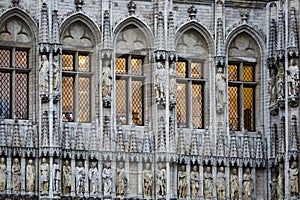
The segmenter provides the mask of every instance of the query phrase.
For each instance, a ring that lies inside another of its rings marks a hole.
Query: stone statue
[[[143,171],[143,194],[144,198],[151,198],[152,196],[152,189],[153,177],[152,172],[150,168],[150,163],[146,163],[145,168]]]
[[[53,88],[54,92],[57,92],[55,93],[59,92],[60,88],[60,83],[59,85],[60,78],[59,63],[58,59],[58,55],[55,55],[53,59]]]
[[[157,189],[158,196],[165,196],[166,194],[166,180],[167,182],[166,177],[166,170],[163,166],[162,163],[159,163],[159,167],[157,175],[156,185]]]
[[[238,200],[239,198],[239,179],[237,174],[237,170],[238,169],[234,168],[233,167],[232,172],[230,176],[230,200]]]
[[[279,164],[279,170],[277,180],[277,198],[280,200],[284,199],[284,180],[285,182],[284,177],[284,171],[283,164]]]
[[[288,77],[289,94],[290,95],[296,95],[296,92],[298,88],[299,84],[299,69],[294,59],[291,59],[290,63],[291,63],[287,71]]]
[[[0,191],[5,191],[6,187],[7,171],[6,163],[5,162],[5,158],[3,157],[1,157],[0,162]]]
[[[61,173],[61,169],[59,163],[59,162],[60,161],[56,160],[53,165],[53,170],[54,186],[54,190],[55,192],[59,192],[60,190]]]
[[[155,86],[156,96],[156,100],[159,101],[164,101],[165,99],[165,85],[164,78],[165,80],[164,76],[165,74],[164,69],[164,65],[160,62],[158,62],[157,65],[157,70]]]
[[[253,190],[253,179],[249,168],[247,168],[246,167],[245,172],[243,176],[243,200],[251,200],[251,198]]]
[[[126,194],[127,186],[127,179],[125,171],[123,162],[120,162],[116,172],[116,195],[119,196],[124,196]]]
[[[82,161],[79,161],[78,164],[75,169],[76,188],[76,194],[78,194],[83,195],[85,187],[85,171]]]
[[[298,178],[299,170],[297,166],[297,164],[294,160],[291,165],[291,168],[289,169],[290,183],[290,197],[295,198],[299,197],[298,196],[299,191],[298,188]]]
[[[12,178],[12,191],[15,192],[20,192],[21,182],[21,168],[20,163],[18,158],[15,158],[13,162],[12,169],[11,168]]]
[[[283,99],[285,95],[284,96],[285,90],[284,91],[285,86],[285,72],[283,64],[280,61],[278,71],[276,84],[277,90],[277,97],[280,101],[281,100]]]
[[[98,179],[98,175],[97,162],[92,162],[91,167],[89,170],[89,174],[90,186],[90,195],[97,194],[97,189]]]
[[[226,183],[226,177],[224,171],[224,167],[220,167],[218,172],[217,175],[216,185],[217,195],[218,200],[225,200],[226,198],[226,187],[225,189]]]
[[[271,199],[277,199],[277,176],[275,168],[272,168],[272,171],[271,178],[272,176],[270,185],[271,191]]]
[[[181,198],[185,198],[187,194],[188,186],[187,181],[187,177],[186,170],[184,165],[182,165],[180,171],[178,173],[178,197]]]
[[[112,78],[111,74],[110,63],[109,65],[110,60],[106,60],[105,62],[104,60],[103,73],[102,71],[103,76],[102,79],[103,77],[102,86],[102,96],[105,97],[109,97],[109,98],[111,97],[112,83]]]
[[[199,198],[199,186],[200,188],[199,179],[199,174],[197,166],[193,166],[192,171],[190,176],[191,184],[191,197],[194,198]]]
[[[40,188],[42,193],[46,193],[48,192],[49,182],[49,173],[50,169],[49,168],[49,164],[47,162],[46,158],[42,158],[42,163],[40,169],[40,178],[41,186]]]
[[[28,163],[26,167],[26,191],[30,193],[34,192],[35,186],[35,166],[33,165],[33,161],[34,160],[30,159],[29,158]]]
[[[211,171],[211,167],[207,166],[205,169],[204,176],[204,195],[205,199],[210,200],[211,200],[213,195],[212,196],[213,188],[213,179]]]
[[[177,89],[176,76],[176,72],[174,68],[174,62],[173,62],[170,67],[170,77],[169,82],[170,80],[169,87],[169,96],[170,100],[175,100],[176,96]]]
[[[104,195],[111,195],[112,183],[112,174],[111,170],[110,163],[106,163],[106,165],[103,170],[102,173],[103,182],[104,186],[103,191]]]
[[[216,94],[217,104],[217,108],[219,111],[222,110],[226,101],[226,78],[223,72],[223,68],[222,67],[218,67],[218,70],[216,76]]]
[[[269,87],[270,101],[270,105],[272,105],[276,104],[277,98],[277,93],[276,82],[276,78],[275,69],[271,69],[270,76]]]
[[[64,165],[63,168],[63,193],[65,194],[69,194],[71,189],[71,168],[69,164],[69,162],[70,161],[66,160]]]
[[[48,55],[42,55],[42,59],[39,71],[40,71],[40,85],[41,91],[40,89],[41,94],[45,94],[48,93],[49,77],[49,62],[47,56]]]

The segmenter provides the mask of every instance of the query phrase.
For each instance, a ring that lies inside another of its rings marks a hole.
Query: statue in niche
[[[59,192],[60,190],[61,173],[61,169],[59,163],[59,161],[57,160],[55,160],[53,165],[53,169],[54,185],[54,190],[55,192]]]
[[[98,176],[97,162],[92,162],[91,166],[89,170],[89,174],[90,186],[90,193],[91,195],[96,194],[97,194],[97,190]]]
[[[243,200],[251,200],[251,195],[253,191],[253,179],[249,168],[247,168],[246,167],[245,172],[243,176]]]
[[[30,193],[34,192],[35,186],[35,166],[33,164],[33,160],[31,159],[29,159],[26,167],[26,191]]]
[[[13,162],[11,171],[12,175],[12,191],[15,192],[20,192],[21,182],[21,168],[20,163],[18,158],[15,158]]]
[[[187,194],[188,185],[187,182],[187,178],[186,169],[184,165],[182,165],[180,171],[178,173],[178,194],[179,198],[185,198]]]
[[[85,171],[82,161],[79,161],[78,164],[75,169],[76,188],[76,194],[83,195],[85,186]]]
[[[291,58],[290,65],[287,71],[288,77],[288,81],[289,95],[293,95],[292,96],[296,95],[297,90],[299,85],[299,69],[297,65],[295,60]]]
[[[69,164],[69,162],[70,161],[66,160],[64,165],[63,168],[63,193],[65,194],[69,194],[71,189],[71,168]]]
[[[123,162],[120,162],[116,172],[116,192],[117,196],[124,196],[126,194],[127,186],[127,179],[125,171]]]
[[[102,176],[104,185],[103,191],[104,195],[111,195],[112,183],[112,173],[110,165],[110,163],[106,163],[106,165],[103,170],[102,172]]]
[[[277,77],[276,83],[277,91],[277,97],[280,101],[281,100],[283,99],[285,95],[284,96],[285,90],[284,92],[285,84],[285,72],[284,67],[281,61],[279,64],[279,65]]]
[[[48,55],[42,55],[42,59],[41,64],[39,69],[40,73],[40,88],[41,94],[46,94],[48,93],[49,77],[49,62],[47,56]]]
[[[150,163],[146,163],[145,168],[143,171],[143,194],[144,198],[151,198],[152,194],[152,189],[153,177],[152,172],[150,168]]]
[[[110,60],[105,60],[104,62],[103,69],[103,73],[102,71],[103,76],[102,87],[102,96],[108,98],[112,97],[111,96],[112,84],[112,80],[110,64]]]
[[[226,198],[226,187],[225,189],[226,183],[226,177],[224,171],[224,167],[220,167],[218,172],[217,175],[216,185],[217,195],[218,200],[225,200]]]
[[[0,162],[0,191],[5,191],[6,187],[7,171],[6,163],[5,162],[5,158],[3,157],[1,157]]]
[[[55,55],[53,59],[53,89],[55,93],[59,92],[60,88],[60,83],[59,85],[60,78],[59,63],[58,59],[59,59],[58,55]]]
[[[217,104],[217,108],[219,112],[223,110],[225,102],[226,102],[226,78],[223,72],[223,68],[222,67],[218,67],[216,77],[216,94]]]
[[[239,180],[237,172],[237,170],[238,169],[234,168],[233,167],[232,172],[230,176],[230,200],[238,200],[239,198]]]
[[[158,195],[161,196],[165,196],[166,194],[166,182],[167,184],[166,175],[166,170],[161,162],[158,167],[159,167],[157,175],[157,186],[156,186],[158,191]]]
[[[270,186],[271,190],[271,199],[277,199],[277,176],[275,168],[272,168],[272,174]]]
[[[213,183],[213,179],[211,171],[211,167],[207,166],[206,168],[205,166],[204,179],[204,195],[205,199],[210,200],[212,199]]]
[[[270,105],[272,105],[276,104],[277,99],[277,95],[276,80],[276,74],[275,69],[271,69],[270,76],[269,87],[270,101]]]
[[[299,171],[297,166],[297,162],[295,161],[294,160],[291,164],[291,166],[289,170],[290,182],[290,197],[295,198],[299,197],[298,196],[298,191],[299,193],[298,186],[298,177]]]
[[[175,63],[173,62],[170,67],[170,77],[169,81],[170,79],[169,88],[169,96],[170,100],[174,100],[175,102],[177,88],[176,77],[176,72],[174,68]]]
[[[277,180],[277,198],[280,200],[284,199],[284,180],[285,182],[284,177],[284,169],[283,164],[279,164],[279,170]]]
[[[156,96],[156,100],[159,101],[165,101],[165,84],[164,79],[165,81],[165,76],[164,65],[160,62],[158,62],[157,65],[157,70],[155,86]]]
[[[49,168],[49,164],[47,162],[46,158],[42,158],[42,163],[40,168],[40,172],[41,190],[42,193],[46,193],[48,192],[49,182],[49,173],[50,169]]]
[[[191,183],[191,197],[194,198],[199,198],[199,186],[200,188],[199,179],[199,175],[198,168],[197,166],[193,166],[192,171],[190,175]]]

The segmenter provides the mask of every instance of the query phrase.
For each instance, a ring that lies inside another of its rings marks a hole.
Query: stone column
[[[72,173],[71,182],[71,196],[75,196],[76,185],[75,184],[75,178],[74,174],[75,170],[75,161],[72,157],[71,164],[71,173],[72,171],[71,175]]]
[[[20,161],[21,165],[21,180],[20,178],[21,184],[21,194],[25,194],[26,190],[26,183],[25,179],[26,180],[25,176],[26,174],[26,170],[25,172],[26,168],[26,159],[23,157],[21,157],[21,163]]]

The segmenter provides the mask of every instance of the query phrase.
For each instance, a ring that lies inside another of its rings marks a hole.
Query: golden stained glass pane
[[[192,106],[193,118],[193,122],[194,128],[203,128],[202,119],[202,96],[202,85],[198,84],[193,84],[192,87]]]
[[[11,118],[11,111],[10,113],[11,106],[10,108],[11,102],[11,87],[10,80],[11,82],[11,77],[10,73],[2,73],[0,72],[0,93],[0,118]]]
[[[124,58],[116,58],[116,64],[115,62],[116,68],[116,74],[125,74],[127,73],[126,68],[126,59]]]
[[[181,125],[183,126],[181,127],[186,127],[187,125],[187,121],[186,104],[186,84],[177,83],[177,100],[176,104],[177,118],[177,123]]]
[[[72,54],[63,54],[62,57],[62,70],[66,71],[70,71],[74,70],[74,59]]]
[[[116,80],[116,111],[117,115],[123,124],[127,124],[127,91],[126,80]]]
[[[246,86],[243,90],[244,94],[244,128],[250,131],[254,131],[254,119],[253,110],[254,102],[253,95],[253,88],[246,88]]]
[[[233,131],[234,130],[238,130],[239,128],[239,124],[238,117],[239,119],[238,102],[238,89],[237,87],[233,87],[229,86],[228,89],[228,97],[229,101],[228,104],[229,108],[228,106],[229,114],[229,123]]]
[[[27,63],[27,52],[25,51],[16,51],[15,54],[15,60],[16,68],[28,68]]]
[[[74,82],[73,77],[63,76],[62,79],[62,107],[63,117],[63,121],[72,121],[74,120],[73,111],[73,88]]]
[[[230,80],[234,81],[238,80],[238,69],[237,65],[228,65],[228,80]]]
[[[191,77],[194,78],[200,79],[202,75],[201,72],[201,63],[191,63],[192,73]]]
[[[182,78],[186,78],[187,72],[186,74],[187,70],[186,72],[187,69],[186,64],[185,62],[176,62],[176,65],[177,77]]]
[[[89,56],[83,55],[79,55],[78,58],[78,67],[79,71],[84,72],[88,72],[89,70]]]
[[[11,57],[10,52],[9,50],[0,50],[0,67],[10,67],[10,55]]]
[[[28,74],[24,74],[18,73],[16,75],[16,80],[15,85],[16,83],[15,98],[15,112],[16,118],[23,119],[27,119],[28,117]]]
[[[133,123],[137,124],[138,125],[142,125],[143,123],[143,94],[142,81],[132,81],[132,119]]]
[[[132,69],[130,70],[132,70],[132,74],[137,75],[142,75],[143,73],[142,63],[142,59],[132,59],[131,61],[131,65]]]
[[[253,67],[251,66],[244,66],[243,71],[243,81],[248,82],[253,82],[254,80],[253,71]]]
[[[79,78],[79,115],[79,121],[82,122],[89,122],[90,120],[90,91],[90,79],[88,78]]]

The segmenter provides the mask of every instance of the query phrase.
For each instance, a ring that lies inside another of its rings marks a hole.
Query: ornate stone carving
[[[5,191],[6,187],[7,173],[7,166],[6,168],[5,158],[3,157],[1,157],[0,162],[0,192],[1,192]]]
[[[218,200],[225,200],[226,198],[226,177],[224,171],[224,167],[220,167],[218,173],[217,172],[216,184],[217,196]]]
[[[84,0],[75,0],[76,10],[79,11],[77,12],[82,11],[83,3],[84,5]]]
[[[297,198],[299,194],[299,189],[298,185],[299,180],[298,176],[299,174],[299,170],[297,166],[297,162],[295,161],[294,160],[291,164],[291,166],[289,170],[290,186],[290,197],[294,199],[298,199]]]
[[[136,5],[133,0],[132,0],[128,3],[127,8],[128,6],[128,11],[130,15],[134,15],[135,13]]]
[[[102,93],[104,105],[104,107],[110,107],[111,101],[112,82],[112,77],[111,73],[110,60],[104,60],[102,75]]]
[[[116,195],[120,197],[124,197],[126,193],[127,189],[128,182],[127,177],[125,171],[123,162],[120,162],[116,172]]]
[[[143,188],[143,197],[146,198],[151,198],[152,196],[152,191],[153,179],[153,175],[151,169],[151,165],[150,163],[146,163],[145,165],[145,169],[143,171],[143,180],[142,184]]]
[[[53,91],[54,93],[58,93],[60,89],[60,76],[59,61],[59,56],[57,55],[56,54],[53,58]]]
[[[35,178],[36,176],[35,171],[35,167],[33,163],[33,160],[31,159],[29,159],[26,167],[26,191],[30,193],[33,193],[35,189]]]
[[[224,72],[223,74],[223,69],[222,67],[218,67],[218,71],[216,75],[216,92],[217,108],[217,112],[223,112],[226,101],[226,78]]]
[[[70,194],[71,188],[71,182],[72,184],[71,175],[71,165],[70,167],[69,162],[70,161],[66,160],[63,167],[63,175],[62,173],[63,179],[63,184],[62,188],[63,190],[63,194]]]
[[[159,197],[163,197],[165,196],[167,191],[166,192],[167,183],[166,170],[162,163],[159,163],[158,166],[158,171],[156,177],[157,175],[156,184],[157,194]]]
[[[103,183],[103,192],[104,196],[109,196],[111,195],[112,187],[112,177],[113,175],[111,170],[110,163],[106,163],[106,164],[103,169],[102,173]]]
[[[76,188],[76,194],[79,195],[83,195],[85,191],[85,177],[86,175],[84,167],[82,161],[78,161],[78,163],[75,169]]]
[[[11,170],[12,177],[11,181],[12,179],[12,191],[15,192],[20,192],[21,188],[21,168],[20,163],[18,158],[15,158],[13,162]]]
[[[247,168],[246,167],[245,172],[243,175],[243,199],[246,200],[251,200],[252,198],[252,194],[254,186],[253,185],[253,179],[249,168]]]
[[[161,104],[165,104],[165,103],[166,95],[165,97],[166,91],[166,76],[165,67],[163,63],[162,62],[158,62],[157,65],[156,82],[155,82],[156,100],[158,102]]]
[[[289,96],[292,96],[294,99],[296,95],[297,95],[299,87],[299,69],[295,60],[293,59],[291,59],[290,64],[287,71],[288,76],[287,77],[289,93]]]
[[[185,165],[182,165],[178,173],[178,197],[181,198],[186,198],[186,197],[188,190],[187,175]]]
[[[199,197],[199,188],[200,190],[199,175],[198,168],[195,164],[192,168],[191,175],[190,173],[191,187],[191,195],[192,199],[198,199]]]
[[[276,187],[277,193],[277,198],[281,200],[284,199],[284,185],[285,181],[284,174],[284,167],[282,163],[280,163],[279,166],[279,168],[277,180],[277,189]]]
[[[61,184],[60,185],[61,179],[61,168],[59,164],[59,160],[56,159],[54,162],[53,167],[53,171],[54,185],[53,183],[54,187],[54,192],[60,192]]]
[[[48,94],[49,86],[49,62],[47,56],[48,55],[42,55],[42,59],[39,70],[40,72],[40,91],[41,95],[46,95],[45,98]]]
[[[193,5],[190,7],[189,8],[187,11],[189,14],[190,20],[195,20],[196,18],[197,9],[196,9],[194,5]]]
[[[237,172],[237,169],[235,168],[233,168],[230,176],[230,200],[238,200],[239,198],[239,180]]]
[[[213,196],[213,179],[211,171],[211,167],[210,166],[206,166],[205,168],[204,175],[204,195],[205,199],[210,200],[212,200]]]
[[[176,96],[177,88],[176,77],[175,62],[172,62],[170,66],[169,77],[169,99],[171,108],[175,107],[176,103]]]
[[[49,185],[49,177],[50,171],[49,164],[47,162],[46,158],[42,158],[42,161],[40,169],[40,181],[41,185],[40,186],[41,193],[48,193]]]
[[[277,100],[277,91],[276,76],[276,72],[274,68],[271,68],[270,71],[270,75],[269,88],[270,100],[270,104],[271,106],[275,104],[276,104]]]
[[[91,166],[89,170],[89,174],[90,186],[90,195],[95,195],[97,194],[98,180],[98,175],[97,162],[92,162]]]

